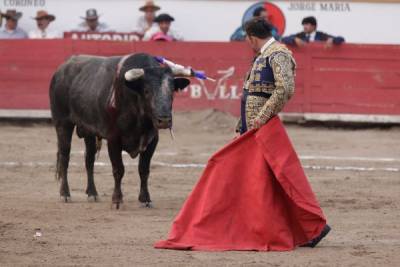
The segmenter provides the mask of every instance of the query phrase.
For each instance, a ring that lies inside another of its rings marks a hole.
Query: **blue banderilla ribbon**
[[[155,59],[157,61],[161,64],[164,64],[170,67],[175,74],[180,75],[194,77],[199,78],[197,79],[208,80],[213,82],[217,81],[216,80],[209,77],[203,72],[194,70],[190,67],[185,67],[181,65],[175,63],[164,58],[165,57],[156,56]]]

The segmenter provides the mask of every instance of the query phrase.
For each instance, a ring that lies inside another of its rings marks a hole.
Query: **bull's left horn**
[[[127,71],[124,76],[127,81],[133,81],[138,79],[144,76],[144,70],[142,69],[131,69]]]

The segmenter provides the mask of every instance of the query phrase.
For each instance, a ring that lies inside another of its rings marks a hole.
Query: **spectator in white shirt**
[[[142,40],[144,41],[157,40],[154,38],[159,38],[160,32],[165,38],[165,36],[172,41],[182,41],[183,39],[178,33],[171,29],[171,22],[174,21],[174,18],[168,14],[161,14],[156,17],[154,21],[158,24],[157,25],[153,25],[151,29],[146,32]]]
[[[144,12],[144,15],[140,16],[137,21],[136,30],[137,33],[143,36],[149,29],[153,26],[155,17],[156,17],[156,11],[160,10],[159,6],[155,5],[153,1],[146,1],[145,5],[139,8],[140,11]]]
[[[6,19],[6,23],[4,29],[0,30],[0,39],[24,39],[28,37],[26,32],[20,28],[18,26],[18,20],[22,17],[22,13],[17,11],[13,9],[14,10],[7,10],[6,13],[0,13],[0,17],[4,17]]]
[[[79,25],[79,29],[76,31],[87,32],[110,32],[111,30],[109,29],[105,23],[103,23],[99,22],[99,16],[96,9],[88,9],[86,12],[86,17],[80,17],[85,20]]]
[[[55,16],[50,14],[48,14],[48,12],[44,10],[38,10],[37,13],[36,17],[32,19],[35,19],[37,23],[37,29],[35,30],[30,31],[28,35],[30,39],[50,39],[61,38],[60,34],[54,30],[50,30],[48,29],[51,22],[55,20]]]

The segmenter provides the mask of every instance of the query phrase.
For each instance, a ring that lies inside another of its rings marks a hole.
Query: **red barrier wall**
[[[239,97],[244,76],[249,67],[253,55],[246,43],[199,43],[183,42],[179,43],[123,42],[107,42],[66,40],[0,40],[0,109],[49,109],[48,88],[50,79],[57,66],[70,56],[77,54],[88,54],[109,56],[140,52],[146,52],[156,55],[162,55],[180,64],[192,66],[197,69],[206,71],[208,75],[217,79],[218,83],[204,82],[194,79],[190,87],[176,97],[175,108],[179,110],[188,110],[206,108],[215,108],[238,115],[239,111]],[[358,45],[348,44],[326,50],[322,45],[314,44],[303,48],[292,48],[298,65],[295,96],[284,110],[289,113],[330,113],[400,115],[400,46],[370,45]]]

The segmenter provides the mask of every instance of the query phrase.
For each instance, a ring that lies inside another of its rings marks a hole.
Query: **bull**
[[[71,141],[74,129],[79,137],[84,139],[85,147],[85,164],[87,176],[86,194],[97,201],[98,195],[94,180],[93,172],[96,152],[98,151],[98,140],[106,139],[109,157],[111,162],[115,185],[112,197],[112,203],[118,209],[123,200],[121,182],[124,175],[124,167],[122,159],[122,151],[126,151],[133,159],[139,155],[140,192],[138,199],[144,205],[150,207],[151,201],[148,185],[148,180],[150,172],[150,163],[159,139],[159,129],[172,128],[172,107],[174,92],[182,90],[190,84],[189,79],[182,77],[175,77],[178,73],[169,67],[161,65],[150,55],[142,53],[120,57],[73,56],[60,66],[52,77],[49,93],[52,119],[57,133],[57,155],[56,176],[60,181],[60,194],[63,200],[67,202],[71,199],[67,176],[71,146]]]

